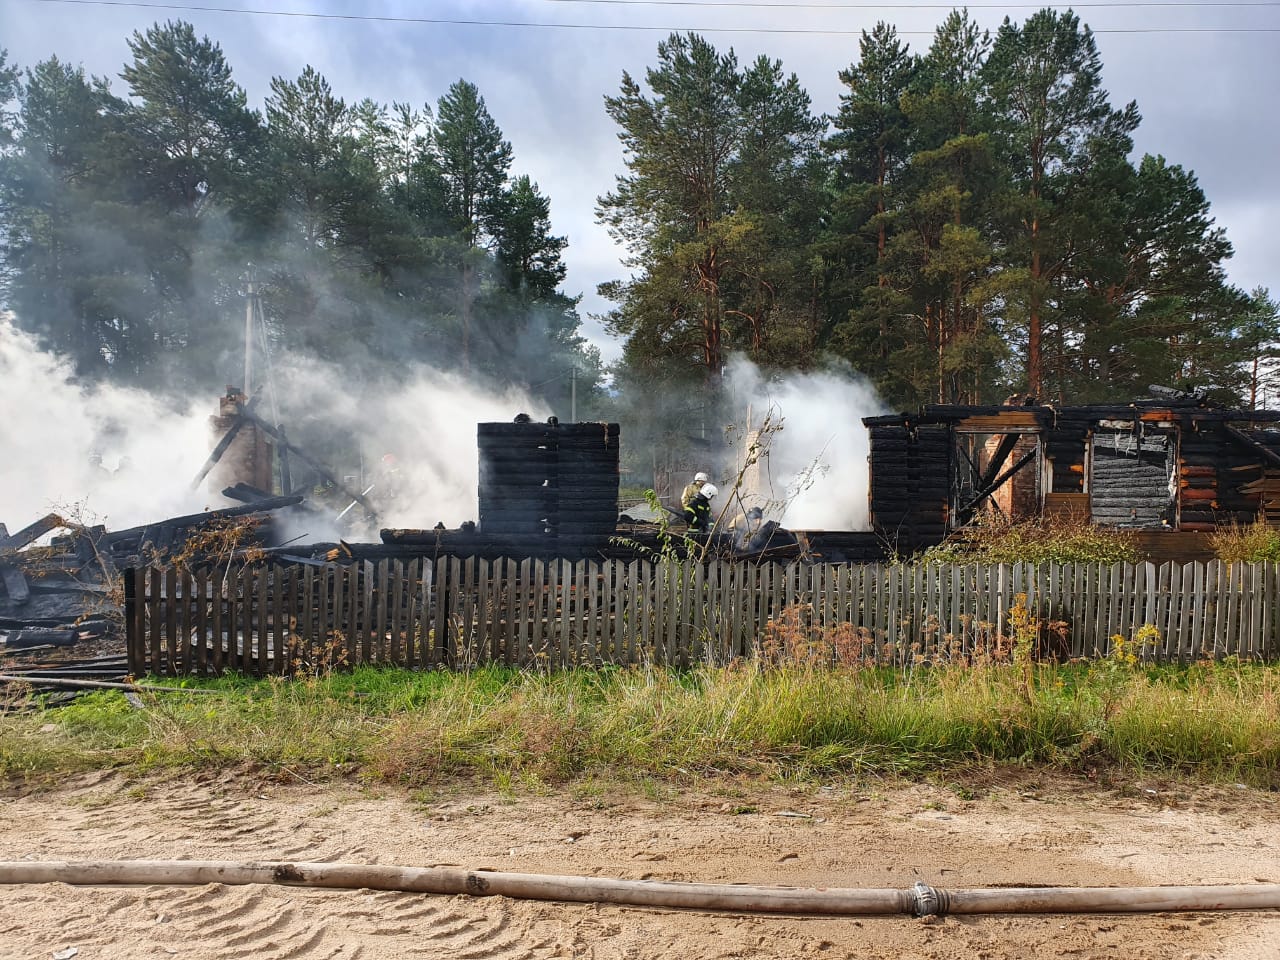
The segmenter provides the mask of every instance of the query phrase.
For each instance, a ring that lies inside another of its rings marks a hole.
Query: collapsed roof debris
[[[120,571],[139,564],[182,557],[186,562],[231,561],[279,542],[283,526],[273,522],[273,514],[285,508],[298,509],[304,497],[259,497],[244,505],[192,514],[112,532],[101,525],[84,525],[52,512],[12,534],[0,522],[0,665],[5,673],[50,676],[53,669],[65,676],[104,680],[126,675],[122,633],[123,588]],[[239,491],[229,488],[223,494],[232,500]],[[54,533],[47,545],[36,543]]]

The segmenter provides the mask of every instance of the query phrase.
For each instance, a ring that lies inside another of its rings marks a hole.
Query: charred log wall
[[[1091,516],[1096,523],[1109,526],[1144,527],[1160,527],[1173,520],[1173,501],[1170,488],[1172,465],[1171,436],[1144,436],[1120,432],[1100,432],[1094,435],[1090,497]]]
[[[1180,442],[1179,461],[1180,528],[1184,529],[1208,531],[1233,522],[1250,523],[1257,518],[1260,504],[1259,496],[1240,489],[1260,474],[1261,456],[1232,437],[1222,423],[1198,423],[1183,429]]]
[[[479,455],[479,528],[484,534],[508,536],[535,542],[546,540],[549,547],[560,537],[577,541],[606,541],[615,531],[618,514],[619,465],[619,424],[593,423],[562,424],[552,423],[481,423],[477,428]]]
[[[952,440],[950,428],[944,425],[924,426],[875,426],[870,428],[870,506],[873,530],[901,552],[911,552],[939,542],[945,537],[948,519],[951,477]]]

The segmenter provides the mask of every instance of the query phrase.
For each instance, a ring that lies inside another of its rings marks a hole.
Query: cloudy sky
[[[595,202],[623,168],[622,152],[601,98],[617,92],[623,70],[640,78],[656,58],[656,44],[672,30],[695,30],[745,62],[765,53],[798,75],[818,111],[835,112],[841,88],[836,74],[856,59],[859,32],[881,18],[896,25],[913,50],[922,51],[949,7],[940,3],[876,4],[844,0],[366,0],[177,0],[170,4],[50,0],[0,0],[0,44],[18,64],[29,65],[52,54],[114,79],[117,92],[126,92],[118,74],[128,55],[126,37],[160,19],[184,18],[222,45],[237,79],[260,108],[272,76],[296,77],[308,63],[320,71],[344,99],[433,103],[459,77],[475,82],[515,152],[514,173],[528,173],[551,199],[554,228],[569,239],[567,293],[584,295],[584,315],[608,309],[595,293],[597,283],[623,275],[618,250],[594,218]],[[1233,281],[1248,289],[1261,285],[1280,291],[1280,131],[1275,103],[1280,92],[1280,2],[1145,2],[1080,3],[1075,9],[1098,34],[1106,86],[1116,106],[1136,99],[1144,120],[1136,135],[1137,153],[1154,152],[1195,171],[1237,253],[1228,268]],[[1041,5],[970,5],[977,21],[994,30],[1006,15],[1021,21]],[[588,317],[585,330],[611,360],[621,349]],[[333,18],[253,14],[249,10],[328,14]]]

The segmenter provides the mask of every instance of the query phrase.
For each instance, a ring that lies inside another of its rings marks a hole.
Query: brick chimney
[[[216,493],[237,483],[245,483],[265,492],[273,493],[273,445],[268,438],[254,423],[244,423],[231,444],[209,474],[208,485],[210,490]],[[227,385],[225,396],[219,398],[219,414],[210,418],[212,444],[216,445],[231,427],[238,413],[238,408],[248,402],[238,386]]]

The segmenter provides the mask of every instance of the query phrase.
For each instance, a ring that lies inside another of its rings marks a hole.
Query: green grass
[[[293,771],[308,777],[351,776],[421,788],[479,775],[505,791],[594,778],[678,784],[717,774],[807,779],[883,774],[923,777],[997,765],[1029,765],[1068,772],[1103,767],[1134,775],[1162,774],[1280,788],[1280,666],[1233,664],[1149,668],[1107,661],[1063,666],[998,664],[890,669],[764,668],[754,663],[690,670],[612,669],[544,674],[490,668],[459,674],[369,669],[300,681],[229,678],[191,684],[219,691],[218,695],[150,694],[140,710],[116,693],[95,693],[63,708],[0,715],[0,779],[41,778],[85,769],[118,768],[134,773],[216,767]]]

